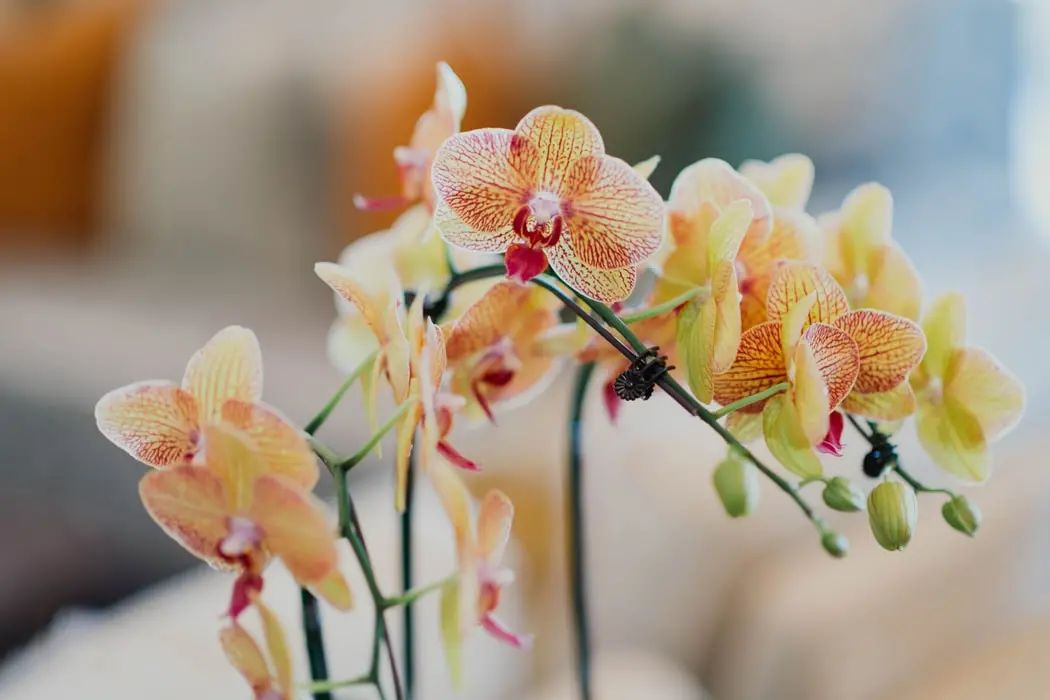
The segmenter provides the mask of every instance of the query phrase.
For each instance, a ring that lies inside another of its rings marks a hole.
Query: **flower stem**
[[[332,412],[338,405],[346,393],[356,381],[371,365],[374,361],[379,350],[369,354],[347,377],[320,412],[305,426],[304,431],[311,436],[324,424]]]
[[[390,431],[417,400],[415,396],[411,396],[402,402],[388,419],[369,439],[363,446],[352,455],[338,463],[337,467],[344,471],[348,471],[366,458],[375,447],[378,442]]]
[[[893,471],[897,474],[917,492],[930,493],[940,493],[953,498],[958,494],[948,488],[929,487],[910,474],[901,464],[898,456],[894,461]],[[888,443],[888,436],[881,434],[873,423],[869,422],[870,434],[863,428],[857,418],[851,414],[846,413],[847,418],[855,429],[873,448],[881,443]]]
[[[323,631],[320,620],[317,598],[306,588],[300,588],[303,630],[306,641],[311,678],[315,681],[323,681],[328,678],[328,670],[324,646]],[[332,696],[328,689],[320,688],[315,689],[311,688],[314,700],[331,700]]]
[[[384,606],[388,608],[411,605],[419,599],[435,591],[439,590],[446,585],[455,580],[456,574],[443,579],[424,585],[414,589],[406,589],[405,593],[401,595],[384,599]]]
[[[780,392],[784,391],[790,387],[789,382],[781,382],[758,393],[744,397],[721,408],[712,412],[716,418],[721,418],[736,411],[753,404],[764,400]]]
[[[583,494],[582,421],[585,396],[596,365],[592,362],[581,365],[577,372],[572,394],[569,421],[569,481],[567,490],[568,528],[568,552],[570,561],[571,593],[575,638],[577,679],[581,700],[590,700],[592,696],[591,683],[591,653],[589,620],[586,595],[585,526],[583,507]]]
[[[695,287],[666,301],[648,308],[639,310],[632,313],[625,313],[620,316],[621,320],[627,324],[632,324],[650,318],[661,315],[672,310],[698,296],[700,293],[706,290],[702,287]]]
[[[414,614],[412,603],[418,595],[411,597],[413,582],[413,506],[415,487],[415,449],[410,453],[407,477],[405,507],[400,517],[401,573],[401,590],[409,592],[399,597],[403,602],[403,645],[402,666],[404,674],[405,695],[408,700],[413,699],[415,686],[414,639]],[[391,602],[389,598],[384,600],[384,607],[389,607]]]

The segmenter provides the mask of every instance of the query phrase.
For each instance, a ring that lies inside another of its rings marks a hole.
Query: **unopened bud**
[[[849,548],[849,542],[847,538],[840,534],[832,531],[826,531],[822,534],[821,541],[822,545],[827,552],[832,556],[836,558],[843,558],[848,554]]]
[[[980,525],[982,517],[980,510],[963,495],[955,495],[942,506],[942,514],[945,520],[953,528],[969,536],[974,536]]]
[[[885,481],[874,488],[869,495],[868,500],[869,523],[873,534],[878,543],[884,548],[891,551],[903,549],[910,541],[917,522],[918,510],[917,498],[912,488],[904,483],[893,481]]]
[[[827,506],[835,510],[845,512],[854,512],[864,509],[864,494],[856,488],[845,477],[837,476],[828,481],[822,493],[823,500]]]
[[[728,515],[734,518],[746,515],[753,511],[757,504],[759,493],[759,483],[755,468],[748,462],[734,454],[730,454],[714,469],[713,482],[717,493]]]

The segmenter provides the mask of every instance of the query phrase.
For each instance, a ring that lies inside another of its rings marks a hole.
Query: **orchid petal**
[[[356,307],[381,344],[387,341],[387,325],[384,318],[385,309],[381,304],[385,295],[376,294],[363,287],[353,274],[343,266],[327,262],[318,262],[314,268],[316,275],[344,300]]]
[[[496,564],[502,557],[510,535],[514,512],[513,504],[507,496],[498,490],[490,490],[480,501],[477,524],[477,533],[479,553],[490,564]]]
[[[877,183],[867,183],[859,186],[849,193],[843,202],[839,216],[839,244],[848,275],[853,278],[867,271],[867,262],[875,250],[890,243],[893,211],[893,199],[888,189]]]
[[[761,241],[768,236],[772,225],[771,209],[768,199],[757,187],[738,173],[727,162],[714,158],[705,158],[683,169],[673,183],[668,205],[672,213],[683,213],[690,218],[701,212],[704,205],[713,206],[716,211],[720,211],[737,199],[747,199],[752,203],[753,219],[748,231],[748,237]]]
[[[922,325],[927,341],[927,351],[922,362],[922,368],[929,376],[941,378],[945,375],[952,353],[965,342],[966,332],[965,301],[960,293],[948,293],[936,299],[925,314]]]
[[[808,202],[814,179],[814,167],[812,162],[807,156],[796,153],[782,155],[768,162],[749,160],[741,164],[740,173],[763,191],[772,205],[798,211],[803,210]]]
[[[827,386],[830,410],[836,408],[854,387],[860,368],[860,355],[856,344],[847,333],[829,325],[818,323],[809,327],[803,335],[803,339],[811,346],[814,357]]]
[[[321,502],[310,494],[301,490],[278,476],[264,475],[255,479],[248,517],[263,530],[265,547],[275,555],[280,557],[297,581],[305,585],[313,585],[324,580],[338,563],[334,532]]]
[[[261,398],[263,377],[261,352],[257,338],[251,330],[237,326],[230,326],[218,332],[203,348],[195,353],[187,365],[182,385],[185,390],[193,394],[198,403],[202,422],[220,419],[222,405],[228,398],[254,402]]]
[[[877,309],[898,315],[911,320],[918,320],[923,295],[921,281],[912,263],[905,253],[897,245],[888,245],[877,248],[871,252],[868,262],[867,278],[868,282],[867,292],[857,306]]]
[[[542,190],[560,194],[564,183],[577,161],[590,156],[603,156],[605,151],[601,136],[594,124],[581,113],[555,106],[543,106],[532,110],[520,120],[514,131],[516,138],[527,140],[536,156],[534,182]]]
[[[395,465],[395,508],[399,513],[404,512],[407,502],[407,494],[410,465],[410,460],[416,429],[423,415],[423,406],[419,400],[415,399],[398,424],[396,432]],[[430,459],[428,455],[425,459]]]
[[[753,441],[762,435],[762,419],[760,413],[749,413],[738,410],[730,414],[726,420],[726,428],[742,443],[748,443]]]
[[[801,429],[811,445],[815,446],[820,443],[828,431],[831,406],[829,402],[828,389],[812,348],[808,340],[804,339],[796,347],[794,354],[792,385],[790,396],[795,408]]]
[[[925,337],[918,325],[907,319],[884,312],[867,309],[850,312],[836,319],[833,325],[848,334],[855,342],[859,350],[860,366],[854,390],[861,393],[872,393],[888,391],[901,384],[919,363],[926,349]]]
[[[464,600],[460,593],[460,584],[458,578],[444,585],[441,590],[440,607],[440,617],[443,646],[452,686],[457,689],[462,686],[462,652],[463,632],[461,604]]]
[[[358,313],[354,313],[336,319],[330,328],[327,339],[327,353],[329,361],[336,369],[348,375],[356,370],[364,360],[378,350],[378,340],[363,316]]]
[[[208,470],[189,466],[180,466],[169,470],[148,472],[140,482],[139,489],[141,500],[152,519],[169,535],[191,553],[217,568],[231,568],[219,555],[219,545],[228,533],[227,521],[230,513],[221,480]]]
[[[198,448],[199,432],[197,403],[192,395],[171,382],[150,381],[136,383],[111,391],[100,399],[95,408],[95,417],[98,428],[109,440],[136,459],[150,466],[161,468],[190,461]]]
[[[226,656],[230,663],[245,679],[256,693],[269,687],[271,682],[268,664],[259,646],[246,630],[235,623],[220,630],[220,642]]]
[[[324,599],[336,609],[344,611],[353,608],[353,596],[347,580],[338,568],[334,568],[330,573],[319,581],[310,585],[311,590],[320,597]]]
[[[736,359],[728,371],[714,376],[714,399],[723,406],[745,397],[755,394],[787,380],[784,358],[781,348],[781,329],[779,323],[766,322],[753,327],[742,333]],[[762,409],[762,401],[740,409],[745,412],[756,413]]]
[[[715,387],[714,383],[713,362],[717,317],[716,305],[714,299],[710,297],[702,301],[698,300],[691,301],[677,316],[676,345],[687,373],[687,377],[690,388],[701,403],[709,403],[714,396]]]
[[[776,208],[774,214],[773,228],[769,236],[764,241],[746,237],[742,244],[737,258],[742,277],[741,291],[743,295],[741,312],[745,329],[767,320],[766,305],[769,287],[778,267],[786,261],[808,261],[813,258],[820,232],[815,221],[805,213]]]
[[[254,604],[262,622],[263,631],[269,656],[273,665],[276,684],[280,690],[286,693],[292,689],[292,663],[283,627],[274,612],[260,600],[256,597]]]
[[[783,394],[777,394],[767,401],[762,412],[763,432],[767,446],[775,458],[786,468],[793,473],[803,478],[814,478],[822,475],[822,465],[812,448],[812,444],[804,432],[793,402]]]
[[[844,411],[878,421],[895,421],[904,419],[916,411],[917,404],[915,394],[908,382],[903,382],[894,388],[887,391],[863,394],[853,390],[843,401],[841,405]]]
[[[222,418],[224,422],[238,428],[249,438],[253,451],[264,462],[267,472],[284,476],[306,490],[311,490],[320,476],[315,456],[303,433],[276,410],[262,404],[252,404],[237,400],[229,400],[223,406]]]
[[[551,267],[566,284],[576,291],[592,299],[605,303],[611,303],[625,300],[632,292],[636,283],[637,273],[635,267],[626,267],[615,270],[604,270],[589,266],[582,262],[568,246],[561,243],[545,250]]]
[[[632,166],[636,173],[647,180],[649,179],[661,161],[661,155],[654,155],[647,159],[636,163]]]
[[[494,344],[505,335],[504,327],[513,319],[515,309],[521,305],[529,294],[529,288],[510,282],[502,282],[488,289],[485,294],[473,304],[452,324],[447,343],[447,352],[448,360],[454,363]]]
[[[781,340],[781,348],[786,365],[790,368],[796,346],[804,330],[808,324],[811,312],[816,304],[816,292],[811,292],[795,303],[780,320],[781,330],[780,334]]]
[[[916,425],[918,437],[925,450],[941,468],[962,479],[979,482],[989,478],[990,465],[987,444],[979,421],[967,408],[952,399],[938,402],[920,402]]]
[[[254,480],[266,472],[266,466],[252,449],[247,434],[225,423],[219,423],[207,426],[204,433],[205,461],[208,470],[222,480],[230,511],[244,511],[251,502]]]
[[[789,262],[779,267],[770,284],[767,300],[767,313],[770,321],[778,321],[801,299],[810,294],[815,294],[815,303],[809,314],[806,325],[813,323],[830,323],[849,310],[848,300],[842,289],[830,274],[823,269],[814,265],[802,262]]]
[[[965,407],[978,423],[987,442],[992,442],[1015,426],[1024,411],[1025,399],[1024,389],[1019,380],[986,351],[978,348],[967,348],[954,351],[950,357],[945,371],[943,389],[945,398]]]

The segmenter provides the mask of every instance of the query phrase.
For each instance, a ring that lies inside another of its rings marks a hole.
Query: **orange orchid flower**
[[[892,239],[893,200],[889,190],[877,183],[868,183],[855,188],[846,198],[838,211],[823,215],[817,219],[827,238],[825,266],[844,288],[853,307],[879,309],[913,320],[918,320],[922,296],[921,281],[909,258]]]
[[[148,513],[161,528],[190,552],[214,567],[239,571],[228,613],[235,619],[250,602],[253,594],[262,588],[261,573],[273,555],[281,558],[299,584],[311,588],[340,610],[351,606],[350,589],[338,569],[335,532],[328,521],[322,504],[302,487],[285,476],[272,472],[252,447],[249,435],[223,424],[211,424],[204,428],[204,464],[179,466],[147,473],[140,483],[140,495]]]
[[[557,367],[556,358],[542,351],[539,340],[542,335],[557,324],[557,300],[543,290],[505,281],[492,286],[457,319],[446,326],[448,363],[452,369],[451,390],[468,400],[468,407],[478,411],[493,420],[492,404],[504,404],[514,399],[521,399],[542,387]]]
[[[923,317],[923,326],[929,342],[929,348],[921,364],[910,378],[918,398],[917,432],[922,445],[938,465],[955,476],[972,481],[984,481],[990,474],[989,445],[1000,438],[1017,424],[1024,412],[1025,394],[1020,381],[985,350],[966,345],[965,305],[961,294],[949,293],[937,299]]]
[[[487,128],[454,135],[439,149],[431,169],[438,200],[434,218],[444,239],[453,245],[480,252],[504,253],[509,277],[523,282],[543,272],[549,264],[568,285],[588,297],[608,303],[626,299],[635,286],[638,265],[658,249],[661,241],[664,211],[662,200],[645,178],[621,159],[606,155],[602,138],[594,125],[580,113],[553,106],[536,108],[524,117],[514,130]]]
[[[358,208],[369,210],[382,210],[422,201],[430,213],[434,208],[434,194],[431,182],[431,167],[435,153],[446,139],[459,132],[461,122],[466,110],[467,96],[463,83],[447,63],[441,62],[437,64],[437,83],[433,104],[417,121],[410,143],[406,146],[398,146],[394,151],[402,191],[400,196],[384,198],[369,198],[356,194],[353,201]]]
[[[257,594],[253,594],[252,605],[260,616],[266,648],[266,655],[246,629],[235,620],[231,624],[220,631],[220,643],[229,662],[244,678],[252,688],[255,700],[292,700],[294,693],[292,681],[292,663],[284,631],[276,615],[258,598]]]
[[[315,457],[301,432],[274,409],[261,403],[262,383],[262,360],[257,338],[251,330],[231,325],[219,332],[189,360],[181,385],[161,380],[138,382],[107,393],[96,405],[95,414],[99,430],[112,442],[138,460],[152,467],[163,469],[196,461],[201,453],[206,426],[221,423],[240,429],[269,471],[289,479],[304,489],[313,489],[319,475]]]

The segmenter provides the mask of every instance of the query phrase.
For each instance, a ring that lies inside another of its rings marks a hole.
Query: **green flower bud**
[[[874,536],[878,543],[887,550],[901,550],[909,543],[916,525],[918,513],[918,505],[915,493],[911,487],[901,482],[885,481],[872,490],[868,498],[869,523]]]
[[[854,512],[864,509],[864,496],[862,492],[851,484],[847,478],[836,476],[828,481],[822,493],[823,500],[827,506],[835,510],[845,512]]]
[[[827,552],[832,556],[836,558],[843,558],[848,554],[849,548],[849,542],[847,538],[840,534],[832,531],[826,531],[822,534],[821,541],[822,545]]]
[[[736,455],[731,453],[715,469],[713,475],[713,482],[717,493],[728,515],[734,518],[746,515],[753,511],[757,504],[759,493],[759,483],[757,474],[753,465]]]
[[[974,536],[980,525],[982,517],[980,510],[963,495],[956,495],[943,504],[942,511],[943,517],[951,527],[969,536]]]

